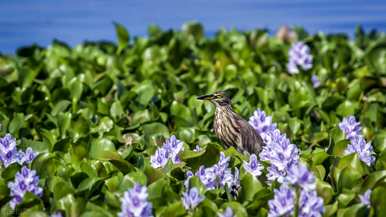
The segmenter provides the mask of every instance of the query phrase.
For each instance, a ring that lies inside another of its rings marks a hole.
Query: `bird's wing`
[[[242,142],[243,149],[248,151],[249,153],[253,153],[258,154],[261,150],[264,143],[263,143],[262,139],[258,133],[256,131],[248,122],[243,119],[239,119],[238,122],[240,127],[240,131],[242,140],[241,142]]]

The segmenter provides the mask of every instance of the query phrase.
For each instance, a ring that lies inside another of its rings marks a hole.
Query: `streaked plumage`
[[[250,153],[258,153],[261,151],[264,144],[260,136],[252,126],[245,120],[232,110],[230,98],[222,90],[213,94],[198,97],[198,99],[206,99],[211,101],[216,107],[213,127],[216,135],[221,140],[224,145],[228,147],[233,146],[242,152],[246,151]]]

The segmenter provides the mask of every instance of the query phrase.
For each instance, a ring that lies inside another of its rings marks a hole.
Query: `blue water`
[[[66,42],[71,45],[75,45],[85,40],[115,40],[114,30],[112,22],[116,21],[126,25],[131,35],[146,36],[148,24],[156,24],[165,29],[170,28],[179,29],[184,22],[194,20],[204,23],[206,34],[210,35],[214,33],[220,28],[236,28],[242,30],[246,30],[258,27],[268,28],[274,30],[283,24],[304,26],[309,32],[314,33],[320,31],[333,33],[338,32],[344,32],[352,35],[357,25],[362,25],[367,31],[374,28],[380,31],[386,31],[386,1],[382,0],[324,0],[223,0],[90,0],[0,0],[0,52],[11,53],[18,47],[35,43],[46,46],[55,38]]]

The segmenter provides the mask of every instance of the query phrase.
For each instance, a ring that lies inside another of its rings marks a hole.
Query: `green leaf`
[[[256,193],[263,189],[263,185],[261,184],[259,180],[249,174],[245,174],[240,181],[241,188],[240,197],[239,195],[240,201],[252,201]]]
[[[51,115],[55,116],[60,113],[66,111],[66,110],[71,103],[70,101],[66,100],[62,100],[55,104],[55,105],[52,109]]]
[[[157,144],[157,138],[160,137],[165,137],[163,138],[169,137],[169,131],[167,127],[164,124],[155,122],[156,123],[152,123],[146,124],[142,126],[145,140],[148,145],[151,141],[152,146]]]
[[[45,142],[29,140],[23,140],[23,146],[32,148],[35,152],[48,152],[50,149],[50,145]]]
[[[358,187],[358,182],[360,182],[361,181],[362,173],[359,171],[352,170],[352,168],[344,168],[341,172],[339,178],[338,187],[339,185],[340,189],[346,188],[349,189],[353,189],[354,187]]]
[[[192,114],[188,107],[185,106],[181,104],[176,101],[173,101],[173,102],[171,105],[170,111],[172,115],[177,122],[177,124],[188,125],[189,125],[193,122],[192,118]],[[182,124],[181,122],[182,120]]]
[[[58,201],[57,200],[56,206],[57,208],[65,211],[67,217],[68,216],[80,216],[80,215],[83,211],[85,207],[86,202],[81,198],[75,198],[74,195],[70,194],[68,194],[68,195],[62,198]]]
[[[114,22],[115,29],[117,40],[118,38],[118,53],[128,46],[129,38],[129,34],[125,27],[121,24],[116,22]]]
[[[1,171],[1,176],[5,181],[9,181],[14,179],[15,175],[20,169],[22,167],[16,163],[14,163],[10,165],[6,168]]]
[[[379,153],[384,151],[385,149],[386,151],[386,131],[382,131],[376,135],[373,141],[373,146],[375,150],[375,151],[379,152]]]
[[[20,214],[20,217],[47,217],[47,214],[45,212],[33,210],[33,208],[31,209],[29,209]]]
[[[116,101],[111,105],[110,112],[111,116],[116,119],[120,118],[124,113],[123,108],[120,102],[121,101]]]
[[[353,201],[356,196],[356,194],[352,192],[345,192],[347,193],[342,193],[338,196],[337,200],[339,203],[339,207],[343,207],[341,208],[347,207],[348,204],[352,201]]]
[[[363,216],[363,217],[367,216],[365,212],[362,211],[365,211],[363,205],[361,204],[356,204],[354,205],[353,205],[344,209],[339,209],[338,212],[337,216],[340,217],[350,217],[354,216],[358,217]]]
[[[358,109],[359,105],[357,102],[354,102],[346,100],[341,104],[338,106],[337,110],[337,114],[341,115],[343,117],[351,115],[354,115]]]
[[[323,164],[322,163],[330,156],[326,153],[327,152],[322,149],[316,148],[318,149],[315,149],[312,153],[312,161],[313,165]]]
[[[62,178],[57,176],[53,176],[49,181],[48,185],[48,189],[53,193],[53,197],[55,201],[57,201],[66,196],[74,192],[74,190],[72,186]]]
[[[386,214],[386,210],[384,209],[386,206],[386,196],[385,198],[386,191],[386,187],[384,184],[381,186],[379,186],[374,189],[373,190],[371,196],[371,205],[374,207],[375,211],[375,215],[373,216],[385,216]]]
[[[100,121],[98,126],[97,129],[96,129],[99,134],[102,135],[107,132],[108,132],[113,128],[114,124],[113,120],[112,120],[108,117],[104,116],[106,117],[103,117]]]
[[[92,142],[89,153],[89,156],[94,159],[103,160],[115,159],[117,155],[114,143],[110,140],[105,138],[100,138],[102,139],[97,139]]]
[[[155,94],[156,90],[155,90],[154,86],[151,81],[145,81],[139,85],[136,86],[134,90],[134,91],[137,95],[137,99],[136,97],[137,102],[141,104],[142,105],[147,105],[151,102],[150,101]]]
[[[376,73],[385,74],[386,74],[386,60],[385,62],[386,56],[386,42],[382,41],[378,41],[380,42],[373,44],[366,53],[366,54],[365,58],[369,65]]]
[[[212,216],[216,214],[218,210],[217,205],[212,201],[208,199],[206,199],[199,204],[199,205],[204,212],[204,215],[207,216]]]
[[[19,134],[19,130],[23,127],[25,126],[25,119],[26,119],[23,113],[16,113],[13,118],[9,125],[8,129],[11,134],[15,136],[18,136]]]
[[[9,193],[9,191],[8,187],[3,179],[0,179],[0,201],[4,199]]]
[[[197,39],[202,37],[204,33],[203,27],[200,23],[194,22],[188,22],[183,25],[182,30],[188,34],[191,35]]]
[[[182,203],[181,201],[177,201],[177,202],[172,203],[167,206],[163,208],[162,207],[160,213],[159,211],[159,216],[164,217],[172,217],[183,216],[185,212],[185,208],[184,208]]]
[[[335,202],[334,203],[330,205],[326,205],[325,207],[325,211],[324,216],[327,217],[334,216],[334,215],[338,210],[338,203],[337,201]]]
[[[322,197],[323,199],[325,204],[328,204],[333,198],[335,194],[335,193],[331,185],[328,184],[328,183],[321,180],[317,179],[316,183],[317,185],[317,189],[318,195]]]
[[[298,134],[301,127],[301,121],[299,119],[295,118],[291,118],[289,121],[289,126],[293,135],[294,135]]]
[[[337,165],[333,170],[333,176],[335,180],[338,185],[338,190],[341,191],[344,189],[351,189],[351,190],[355,189],[359,187],[358,182],[361,181],[361,177],[367,174],[368,170],[366,166],[363,162],[361,162],[357,154],[350,154],[340,159]]]
[[[79,100],[83,91],[83,86],[82,82],[79,78],[75,77],[70,82],[70,86],[69,86],[73,102]]]
[[[378,183],[379,183],[386,180],[386,170],[381,170],[383,171],[375,171],[369,174],[366,180],[363,185],[363,191],[374,188],[377,184]]]

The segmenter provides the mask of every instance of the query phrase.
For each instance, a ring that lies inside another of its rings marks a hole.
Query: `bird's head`
[[[219,106],[226,106],[231,104],[231,99],[227,93],[226,91],[218,91],[212,94],[205,95],[197,97],[197,99],[202,100],[207,100],[211,101],[214,105]]]

